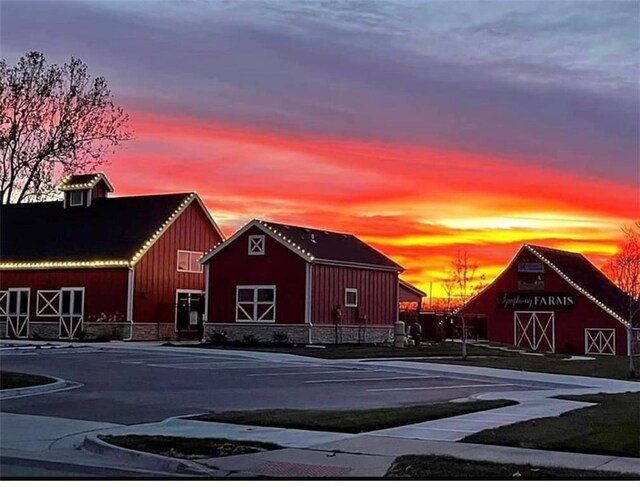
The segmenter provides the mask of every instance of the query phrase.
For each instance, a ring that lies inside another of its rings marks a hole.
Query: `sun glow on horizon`
[[[466,250],[470,258],[478,263],[478,275],[485,274],[487,283],[494,279],[524,243],[535,243],[583,253],[598,266],[615,252],[621,226],[638,217],[639,210],[628,203],[634,199],[635,187],[537,167],[524,161],[512,161],[483,154],[456,153],[435,148],[384,144],[370,141],[293,136],[251,128],[137,112],[135,118],[138,139],[131,148],[116,155],[108,173],[120,194],[195,189],[202,197],[213,216],[228,236],[253,217],[355,234],[408,269],[401,277],[426,292],[432,287],[434,298],[443,297],[442,283],[458,250]],[[520,174],[519,180],[504,178],[503,174]],[[480,164],[483,172],[473,171]]]

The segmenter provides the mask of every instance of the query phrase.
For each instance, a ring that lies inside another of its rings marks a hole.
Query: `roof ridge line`
[[[546,264],[568,283],[582,294],[623,324],[624,326],[629,327],[632,325],[606,305],[597,299],[576,283],[567,275],[548,259],[529,244],[524,244],[525,247]],[[580,255],[586,260],[589,261],[583,255],[578,253]]]

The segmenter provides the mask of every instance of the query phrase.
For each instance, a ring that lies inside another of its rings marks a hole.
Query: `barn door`
[[[514,344],[517,346],[543,352],[554,352],[555,345],[554,334],[554,312],[526,312],[516,311],[514,314]]]
[[[7,297],[8,301],[7,318],[7,336],[14,338],[29,338],[28,330],[29,324],[29,305],[30,291],[27,287],[26,289],[9,289]]]
[[[585,329],[585,354],[598,354],[615,355],[615,329]]]
[[[60,319],[60,338],[75,338],[78,332],[82,330],[83,322],[84,298],[84,289],[79,288],[73,289],[62,289],[61,294]]]

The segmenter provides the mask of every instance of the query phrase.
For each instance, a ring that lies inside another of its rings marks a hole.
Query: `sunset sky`
[[[529,242],[583,252],[598,265],[614,252],[621,226],[640,218],[639,118],[640,2],[552,1],[286,1],[14,1],[2,0],[0,7],[0,44],[3,56],[11,65],[28,50],[43,51],[50,62],[64,63],[73,55],[87,63],[92,74],[107,77],[116,101],[129,113],[136,139],[118,151],[104,168],[119,194],[197,191],[228,236],[251,217],[355,233],[408,269],[403,277],[427,291],[432,281],[434,296],[443,294],[438,283],[458,250],[466,250],[490,280],[498,274],[522,243]]]

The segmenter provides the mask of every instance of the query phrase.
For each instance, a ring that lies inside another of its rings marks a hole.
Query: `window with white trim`
[[[250,235],[248,241],[248,255],[265,255],[265,235]]]
[[[57,290],[37,290],[36,309],[36,314],[41,317],[58,317],[60,313],[60,299],[61,291]]]
[[[275,322],[276,310],[276,286],[237,286],[236,291],[236,322],[244,322],[271,323]]]
[[[203,268],[199,261],[203,254],[202,252],[178,250],[177,263],[177,268],[178,272],[184,272],[201,273],[203,272]]]
[[[84,191],[82,190],[74,190],[69,192],[69,202],[70,206],[81,206],[83,205]]]
[[[345,291],[345,307],[357,307],[358,305],[358,289],[354,288],[346,288]]]

